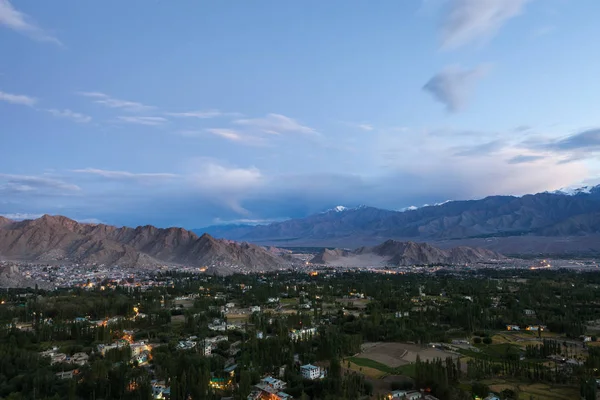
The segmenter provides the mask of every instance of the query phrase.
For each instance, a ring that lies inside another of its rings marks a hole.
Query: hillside
[[[83,224],[62,216],[53,216],[45,215],[39,219],[5,223],[0,225],[0,256],[15,260],[58,261],[86,264],[99,264],[118,265],[126,267],[151,267],[168,264],[181,264],[190,266],[207,267],[210,272],[222,273],[269,270],[287,266],[290,262],[261,247],[246,243],[238,243],[226,240],[218,240],[206,234],[199,237],[194,233],[180,228],[159,229],[153,226],[127,227],[119,228],[101,224]]]
[[[442,264],[447,265],[461,265],[473,263],[488,262],[506,259],[503,255],[485,249],[465,247],[464,246],[443,250],[432,246],[426,243],[404,242],[389,240],[379,245],[370,247],[362,247],[353,251],[338,249],[324,249],[311,260],[312,263],[336,266],[368,266],[391,265],[397,266]]]

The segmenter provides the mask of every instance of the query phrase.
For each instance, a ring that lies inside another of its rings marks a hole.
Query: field
[[[360,372],[372,379],[380,379],[386,376],[393,375],[406,375],[410,376],[414,375],[414,363],[418,354],[422,361],[431,360],[436,358],[457,357],[457,355],[434,348],[422,348],[417,345],[401,343],[379,343],[367,343],[362,346],[362,351],[353,357],[349,357],[344,360],[344,367],[348,368],[354,371]]]
[[[369,359],[394,369],[395,368],[415,362],[418,354],[422,361],[431,360],[438,358],[444,359],[448,357],[457,357],[457,355],[449,352],[434,348],[427,347],[423,348],[417,345],[402,343],[374,343],[367,343],[362,346],[362,352],[355,357]]]
[[[510,389],[519,393],[519,400],[528,400],[532,399],[537,400],[571,400],[579,397],[579,393],[575,388],[556,385],[552,385],[539,383],[533,384],[527,384],[512,380],[494,379],[492,380],[486,380],[481,382],[488,385],[493,392],[499,393],[506,389]]]
[[[227,313],[226,315],[227,319],[227,321],[231,323],[234,322],[243,322],[248,320],[249,314],[228,313]]]

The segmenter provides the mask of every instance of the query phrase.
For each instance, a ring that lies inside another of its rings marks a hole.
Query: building
[[[254,306],[250,307],[250,312],[252,313],[256,312],[260,312],[261,311],[260,306]]]
[[[524,310],[524,314],[525,316],[529,316],[531,317],[535,316],[535,311],[530,309],[526,309]]]
[[[290,331],[289,336],[292,340],[303,340],[308,339],[317,333],[317,329],[315,328],[305,328],[307,329],[294,330]]]
[[[509,331],[520,331],[520,327],[517,325],[506,325],[506,330]]]
[[[318,379],[322,377],[322,372],[320,367],[309,364],[300,367],[301,372],[302,376],[304,379],[313,380]]]
[[[405,390],[394,390],[396,391],[392,391],[388,396],[388,399],[409,400],[421,400],[423,396],[421,392],[412,390],[409,391]]]
[[[265,399],[272,400],[293,400],[292,396],[282,391],[286,386],[285,382],[270,376],[268,376],[260,380],[260,384],[255,385],[255,390],[246,398],[249,400]]]

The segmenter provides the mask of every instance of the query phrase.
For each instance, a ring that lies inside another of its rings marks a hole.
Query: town
[[[590,306],[600,294],[600,275],[584,269],[460,269],[430,267],[407,273],[382,273],[328,269],[219,277],[188,271],[163,271],[139,281],[122,272],[112,277],[78,276],[72,286],[65,285],[50,291],[37,288],[5,290],[0,296],[2,370],[0,396],[18,392],[44,398],[94,398],[217,399],[454,399],[543,399],[546,392],[559,399],[572,399],[580,393],[596,393],[600,351],[597,335],[600,331],[600,311]]]

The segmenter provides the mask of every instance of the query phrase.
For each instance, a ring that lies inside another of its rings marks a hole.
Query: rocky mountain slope
[[[351,209],[334,210],[302,218],[258,226],[212,227],[207,230],[217,237],[224,237],[235,240],[244,240],[256,243],[276,243],[280,245],[351,245],[359,243],[377,243],[389,238],[432,242],[492,237],[536,236],[575,236],[600,235],[600,185],[583,190],[548,192],[522,196],[491,196],[480,200],[452,201],[437,205],[399,211],[384,210],[365,206]]]
[[[432,246],[426,243],[404,242],[389,240],[379,245],[371,247],[362,247],[353,251],[338,249],[324,249],[311,260],[312,263],[339,266],[367,266],[390,265],[402,266],[411,265],[430,265],[434,264],[453,265],[461,265],[473,263],[496,261],[507,259],[503,255],[486,249],[465,247],[464,246],[443,250]]]
[[[168,264],[179,264],[202,267],[218,273],[226,273],[235,271],[270,270],[289,265],[289,261],[255,245],[216,239],[207,234],[198,237],[195,233],[179,228],[160,229],[152,226],[128,227],[119,228],[101,224],[82,224],[65,217],[45,215],[38,219],[0,224],[0,256],[11,259],[49,261],[59,260],[84,264],[107,264],[134,267],[149,267]]]
[[[27,278],[22,274],[17,266],[13,265],[9,265],[5,266],[0,266],[0,288],[33,288],[37,285],[39,289],[51,289],[53,288],[51,284],[47,282],[38,282],[32,279]]]

